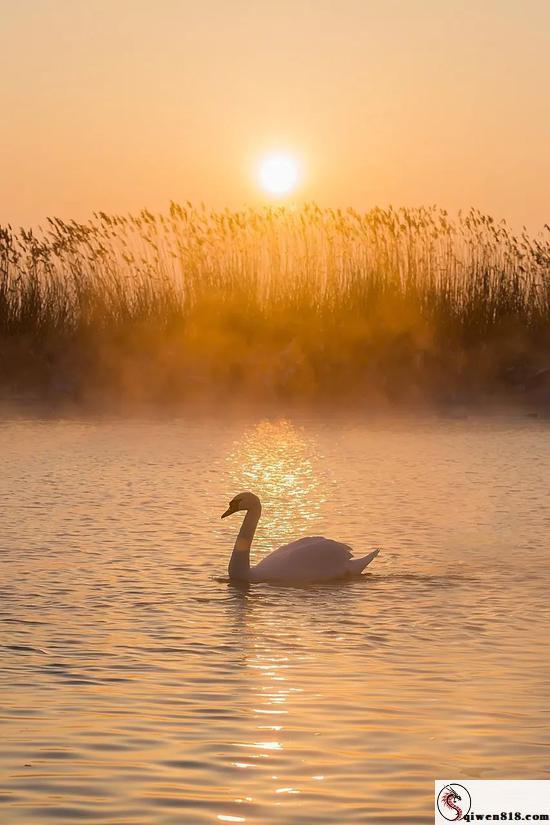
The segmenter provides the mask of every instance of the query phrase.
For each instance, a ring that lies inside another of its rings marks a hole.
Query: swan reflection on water
[[[228,789],[233,798],[233,807],[228,806],[228,813],[249,816],[258,800],[251,788],[260,786],[262,802],[271,797],[270,805],[293,805],[292,800],[309,799],[313,794],[330,795],[342,782],[340,767],[321,746],[324,735],[339,736],[337,719],[333,718],[333,710],[337,702],[346,714],[338,680],[326,671],[326,656],[329,650],[337,673],[339,660],[350,655],[353,647],[370,672],[376,673],[380,667],[377,657],[364,658],[364,625],[359,616],[366,595],[359,578],[347,585],[340,581],[297,588],[229,581],[224,602],[226,621],[224,641],[231,646],[238,638],[232,675],[227,684],[229,702],[240,707],[240,736],[227,743],[223,756],[234,773]],[[296,761],[296,749],[304,737],[318,742],[321,748]],[[346,689],[355,692],[368,690],[366,683],[357,686],[348,680]],[[242,801],[246,792],[253,796],[253,802],[246,806]],[[362,711],[361,723],[367,726],[369,713],[366,709]],[[339,617],[341,627],[333,625],[335,615]],[[365,793],[369,782],[364,779]]]

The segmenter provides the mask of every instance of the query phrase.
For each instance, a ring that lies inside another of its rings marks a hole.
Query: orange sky
[[[550,2],[543,0],[231,0],[0,0],[0,96],[3,120],[0,132],[0,222],[33,223],[50,214],[84,219],[92,210],[121,211],[164,208],[170,199],[200,201],[216,207],[266,202],[251,173],[262,152],[283,148],[296,153],[304,169],[304,181],[294,198],[334,206],[413,205],[437,203],[452,210],[473,205],[535,231],[550,220]]]

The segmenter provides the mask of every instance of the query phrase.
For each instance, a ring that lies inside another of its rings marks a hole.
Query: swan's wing
[[[320,536],[303,538],[281,547],[274,551],[262,560],[251,571],[251,581],[283,581],[300,582],[329,580],[343,576],[348,572],[348,561],[352,555],[352,550],[348,545]]]

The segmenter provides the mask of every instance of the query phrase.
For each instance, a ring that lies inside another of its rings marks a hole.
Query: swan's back
[[[250,570],[250,581],[276,581],[302,584],[312,581],[320,582],[345,577],[349,572],[348,562],[352,555],[352,550],[348,545],[320,536],[303,538],[280,547],[266,557]]]

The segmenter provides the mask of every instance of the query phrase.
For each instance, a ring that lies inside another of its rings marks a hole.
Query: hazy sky
[[[437,203],[452,210],[472,205],[536,230],[550,219],[550,0],[224,0],[0,0],[0,222],[34,223],[51,214],[84,219],[92,210],[121,211],[164,208],[170,199],[200,201],[217,206],[265,203],[253,174],[258,157],[270,149],[284,148],[300,157],[304,178],[294,198],[334,206],[413,205]]]

